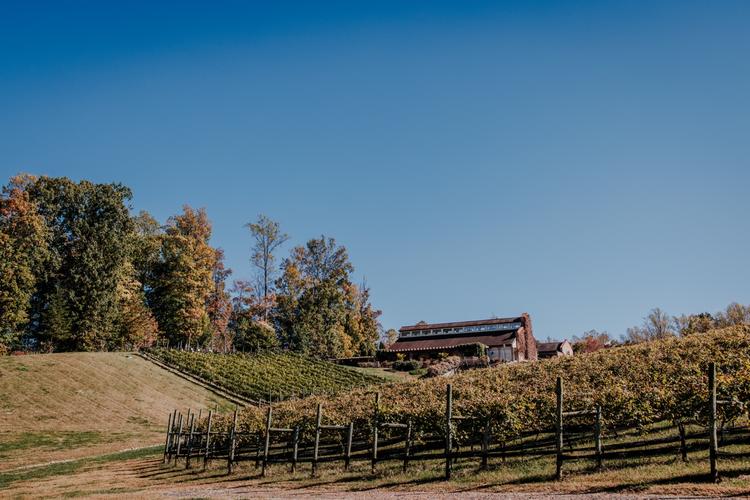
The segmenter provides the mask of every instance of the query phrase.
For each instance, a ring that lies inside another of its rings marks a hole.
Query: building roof
[[[564,342],[537,342],[537,351],[541,353],[542,352],[554,352],[559,350],[561,345]]]
[[[516,331],[507,331],[500,333],[500,332],[474,336],[460,335],[433,336],[419,339],[398,340],[387,349],[392,352],[413,351],[419,350],[424,351],[438,350],[465,346],[480,343],[488,347],[495,347],[510,344],[516,335]],[[474,326],[472,325],[460,325],[463,326]]]
[[[400,328],[400,332],[420,330],[433,329],[454,328],[470,326],[490,325],[508,323],[523,322],[524,318],[522,317],[513,317],[511,318],[496,318],[481,320],[459,322],[441,323],[435,323],[431,324],[423,323],[412,325],[404,326]]]

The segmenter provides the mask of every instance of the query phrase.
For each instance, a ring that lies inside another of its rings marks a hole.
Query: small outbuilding
[[[569,356],[574,354],[572,346],[567,339],[560,342],[537,342],[537,353],[539,359],[543,359],[561,356]]]

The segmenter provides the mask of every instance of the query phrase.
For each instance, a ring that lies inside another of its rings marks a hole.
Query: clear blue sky
[[[348,247],[358,278],[366,276],[386,328],[420,321],[452,321],[531,312],[538,337],[564,338],[594,327],[618,335],[657,305],[671,313],[715,311],[733,300],[750,303],[750,1],[433,2],[119,2],[0,2],[0,170],[3,180],[18,171],[125,183],[135,191],[134,208],[147,210],[163,221],[184,203],[206,208],[214,224],[213,244],[223,247],[237,278],[247,278],[249,237],[242,225],[262,212],[280,221],[296,245],[323,232]]]

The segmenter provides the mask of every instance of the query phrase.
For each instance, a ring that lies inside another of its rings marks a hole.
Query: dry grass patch
[[[219,407],[228,410],[229,404],[209,391],[172,374],[137,356],[127,353],[62,353],[58,354],[0,357],[0,470],[7,470],[30,464],[100,454],[161,443],[168,413],[175,409]]]

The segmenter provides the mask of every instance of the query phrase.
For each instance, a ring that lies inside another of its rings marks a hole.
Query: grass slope
[[[227,402],[204,389],[162,369],[139,357],[125,353],[61,353],[0,358],[0,471],[30,464],[78,457],[161,443],[168,412],[174,409],[220,407],[228,410]]]
[[[233,392],[254,400],[283,399],[295,396],[314,394],[330,394],[385,382],[387,378],[346,367],[292,353],[267,353],[255,355],[239,354],[218,354],[159,349],[154,349],[149,352],[170,366],[209,381]]]

